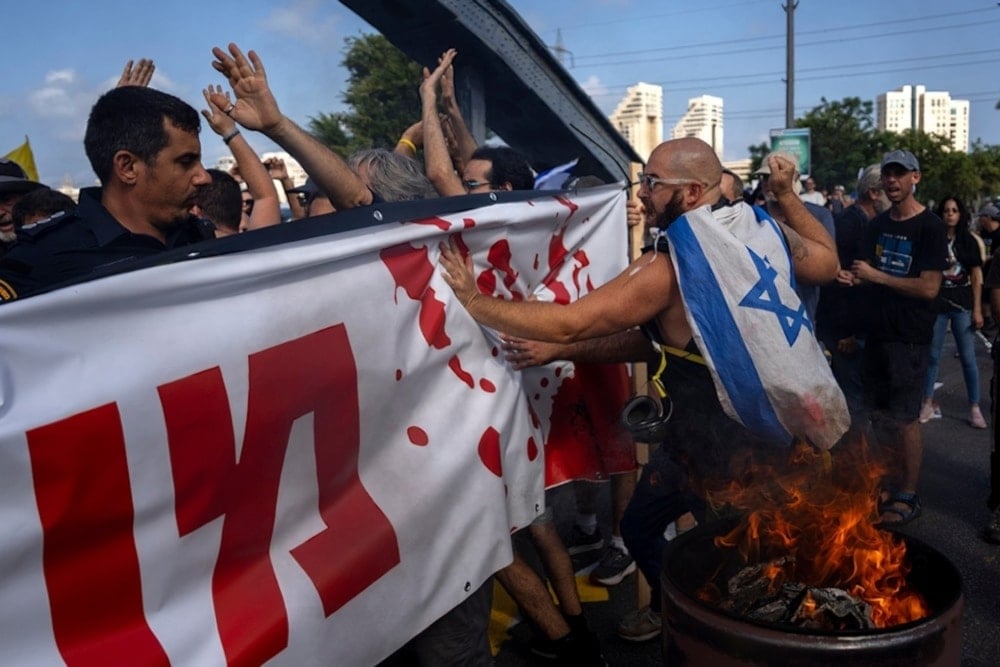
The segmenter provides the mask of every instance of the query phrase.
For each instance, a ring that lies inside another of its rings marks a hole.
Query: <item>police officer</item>
[[[88,120],[84,143],[88,159],[104,187],[81,190],[77,211],[21,231],[16,245],[0,260],[0,300],[6,301],[44,291],[62,283],[104,272],[128,260],[145,257],[212,237],[191,214],[200,187],[211,181],[201,162],[200,121],[197,111],[179,98],[157,90],[134,85],[108,91],[95,103]]]
[[[24,195],[34,190],[44,188],[42,184],[29,180],[24,171],[17,163],[5,158],[0,158],[0,254],[2,254],[16,242],[17,236],[13,216],[13,208]]]

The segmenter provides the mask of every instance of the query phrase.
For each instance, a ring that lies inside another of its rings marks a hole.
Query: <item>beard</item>
[[[674,192],[662,211],[655,217],[654,226],[661,230],[665,230],[671,223],[686,212],[683,205],[683,192],[678,190]]]
[[[0,242],[5,243],[11,243],[17,240],[17,235],[16,230],[0,230]]]

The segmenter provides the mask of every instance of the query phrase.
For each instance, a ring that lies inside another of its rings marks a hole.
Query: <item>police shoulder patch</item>
[[[10,301],[17,298],[17,291],[6,281],[0,278],[0,301]]]

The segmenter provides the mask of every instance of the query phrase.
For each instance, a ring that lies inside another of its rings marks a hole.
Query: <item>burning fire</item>
[[[790,581],[811,587],[840,589],[870,604],[874,627],[883,628],[915,621],[929,614],[924,598],[909,586],[906,577],[909,571],[905,543],[898,536],[876,527],[879,484],[885,470],[870,458],[863,439],[853,443],[842,443],[831,452],[822,452],[806,444],[796,445],[789,458],[786,451],[765,464],[749,455],[735,467],[741,471],[738,479],[710,492],[709,499],[714,507],[729,506],[746,517],[734,530],[714,540],[717,547],[737,548],[748,564],[766,564],[761,570],[773,590]]]

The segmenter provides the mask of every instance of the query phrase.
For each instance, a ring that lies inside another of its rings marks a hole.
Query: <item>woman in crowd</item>
[[[982,298],[983,272],[983,253],[981,244],[969,228],[971,216],[965,205],[957,198],[947,197],[937,206],[936,213],[945,223],[947,230],[949,268],[945,270],[938,298],[939,314],[936,321],[931,349],[931,357],[925,384],[924,399],[920,414],[921,423],[940,417],[940,408],[933,401],[934,386],[936,382],[945,335],[949,324],[959,353],[970,408],[969,421],[971,427],[985,429],[987,425],[979,405],[980,397],[978,369],[975,356],[975,331],[983,327]]]

